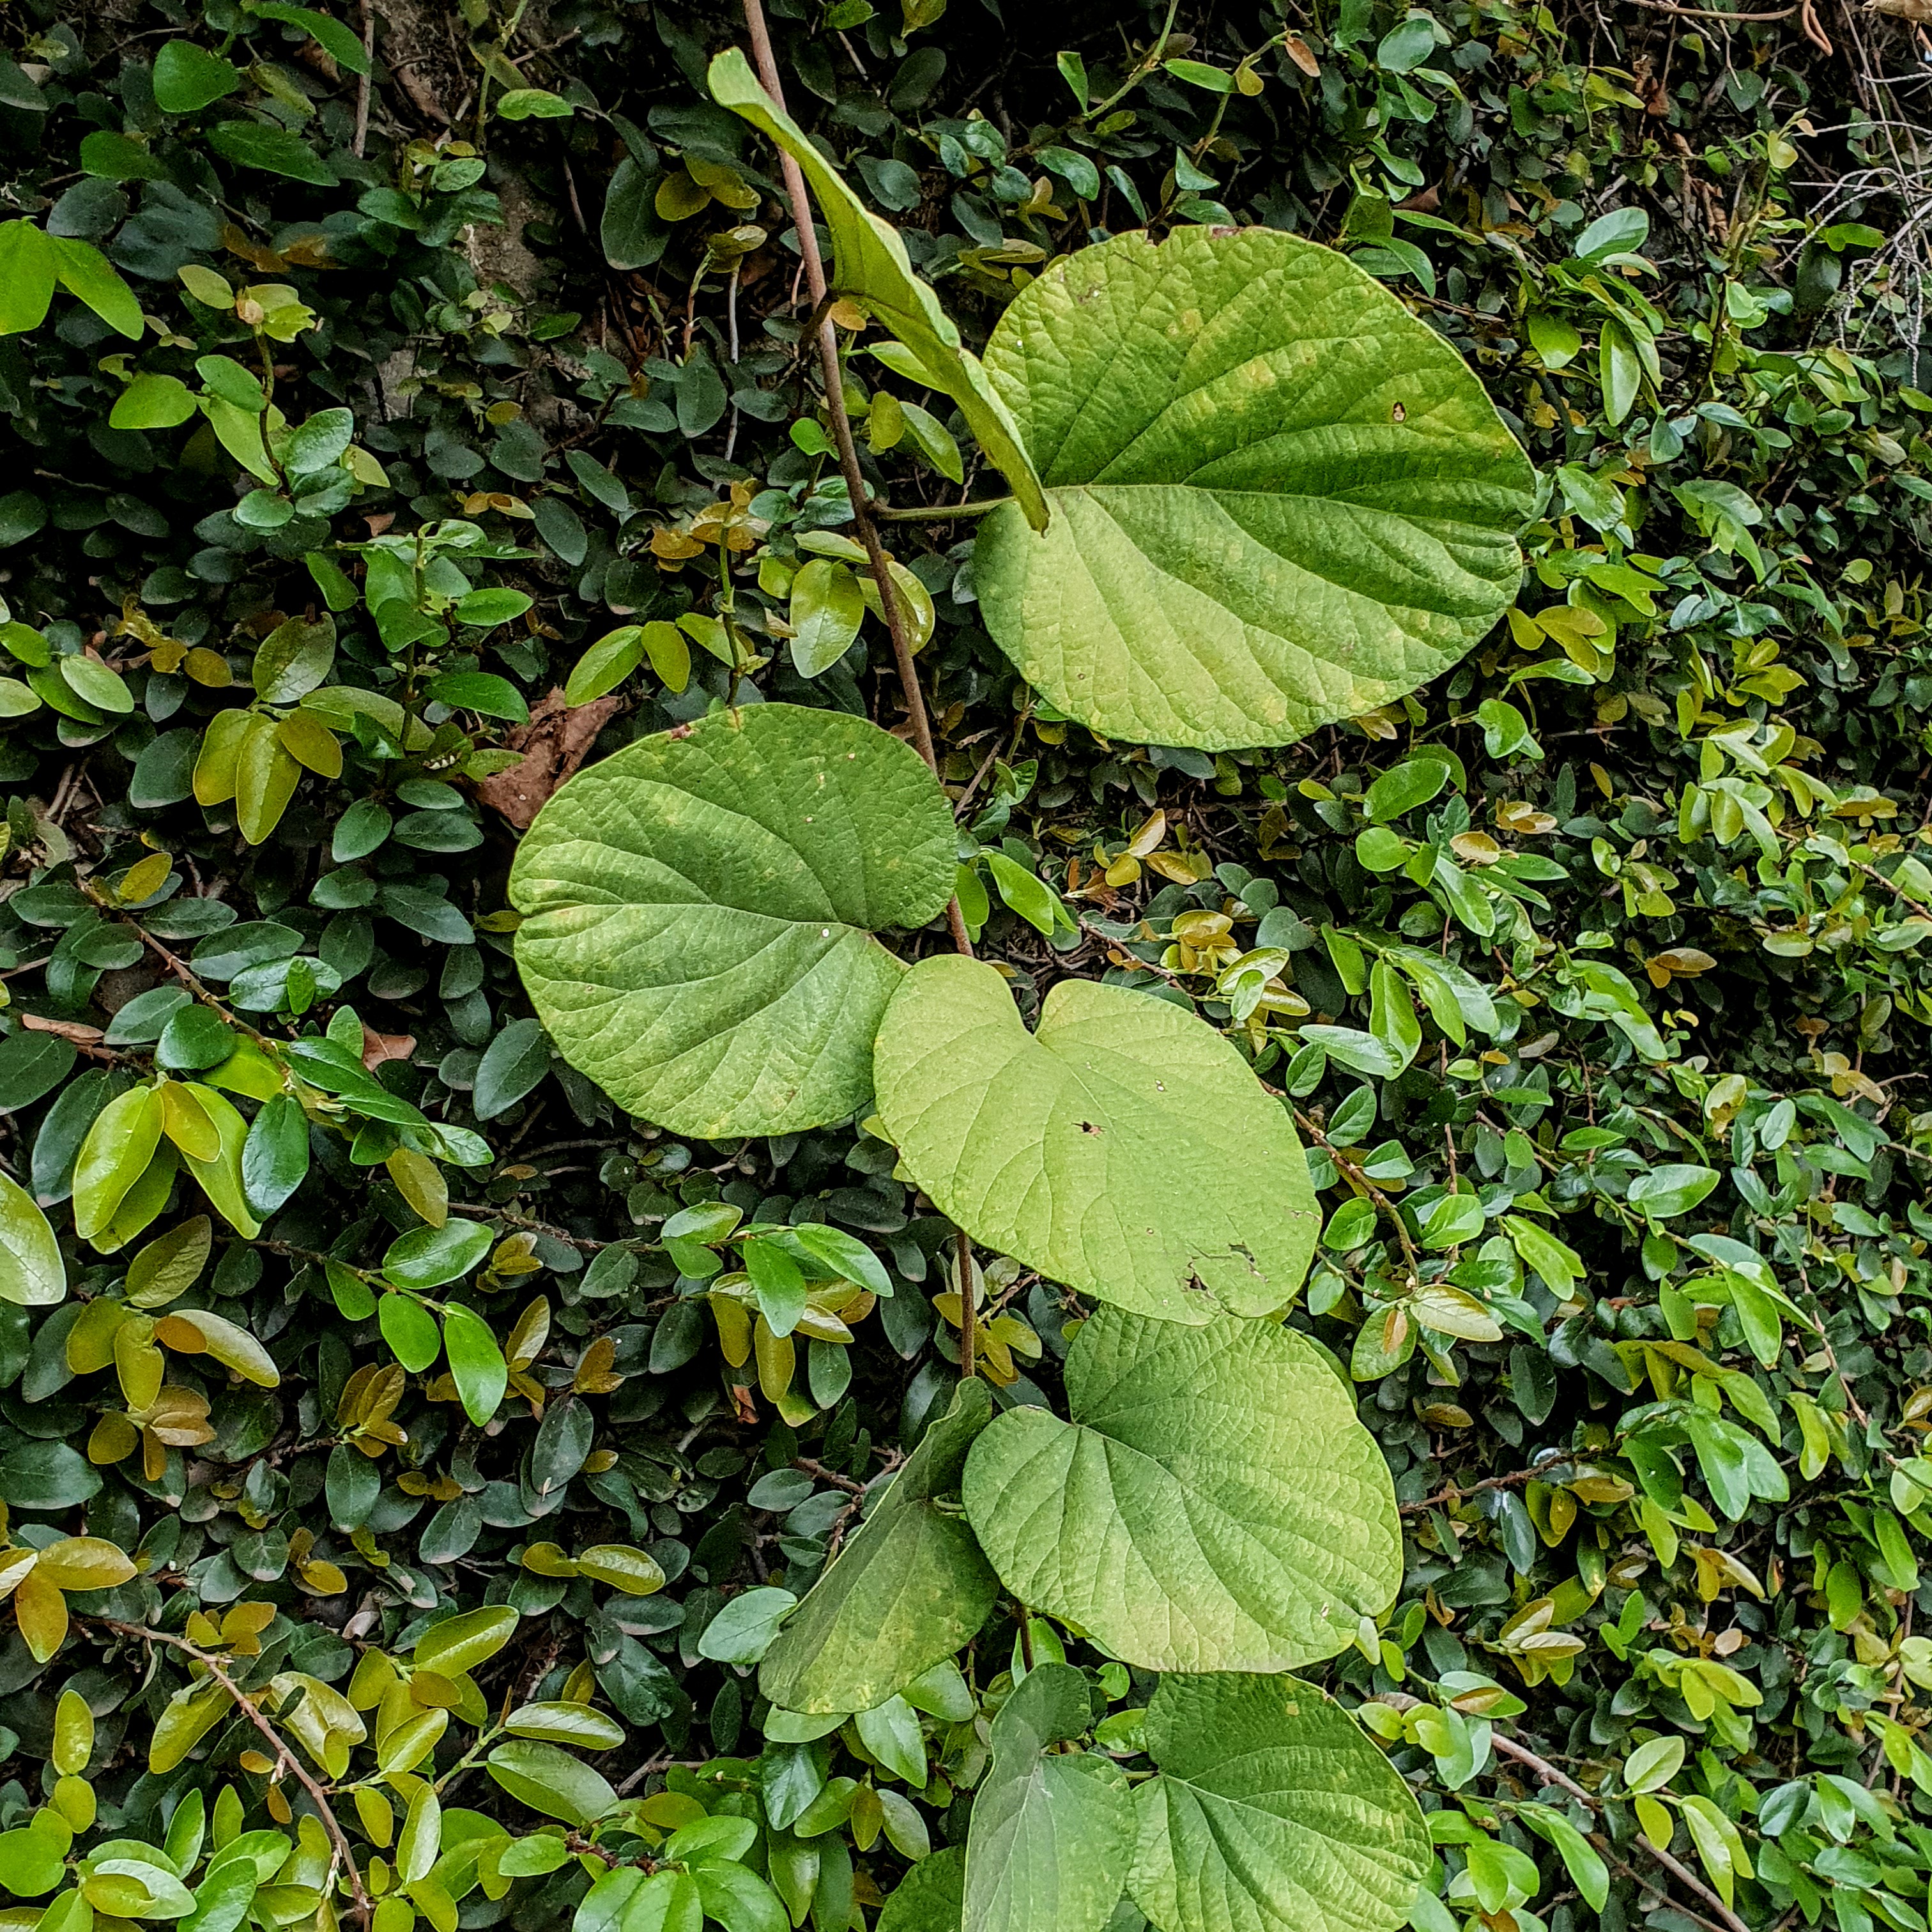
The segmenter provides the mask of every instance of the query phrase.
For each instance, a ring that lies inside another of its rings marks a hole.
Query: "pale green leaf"
[[[1180,228],[1157,246],[1136,233],[1061,258],[1007,307],[989,342],[986,366],[1046,483],[1053,521],[1042,538],[1010,506],[986,518],[975,551],[974,573],[988,628],[1024,676],[1062,711],[1110,737],[1210,748],[1285,743],[1409,692],[1462,657],[1502,616],[1521,575],[1516,534],[1532,509],[1532,470],[1473,375],[1437,334],[1342,255],[1277,231]]]
[[[611,1748],[623,1742],[626,1734],[623,1726],[614,1718],[585,1704],[563,1701],[548,1701],[526,1704],[514,1710],[504,1721],[506,1728],[514,1736],[586,1749],[600,1750]]]
[[[100,251],[88,242],[64,236],[52,237],[56,273],[61,284],[116,332],[130,340],[139,340],[146,324],[137,297]]]
[[[848,565],[821,556],[806,562],[792,582],[789,616],[794,632],[789,646],[794,665],[802,678],[814,678],[837,663],[856,638],[866,608],[858,581]]]
[[[1384,1612],[1402,1580],[1401,1540],[1388,1467],[1328,1362],[1305,1340],[1276,1323],[1225,1318],[1192,1328],[1103,1308],[1080,1330],[1066,1360],[1069,1421],[1034,1406],[1012,1408],[989,1426],[970,1454],[962,1490],[968,1514],[1000,1579],[1021,1600],[1082,1628],[1121,1660],[1154,1670],[1280,1672],[1334,1654],[1353,1641],[1359,1618]]]
[[[518,1738],[497,1744],[485,1761],[492,1778],[506,1792],[532,1808],[574,1826],[583,1826],[603,1815],[616,1802],[616,1793],[602,1774],[560,1747],[537,1740]]]
[[[520,848],[511,880],[512,902],[527,916],[516,938],[517,961],[541,1017],[562,1054],[632,1112],[682,1134],[701,1136],[789,1132],[850,1116],[871,1090],[872,1038],[903,966],[872,935],[883,926],[918,927],[943,912],[953,886],[955,836],[950,804],[916,752],[862,718],[774,703],[727,712],[638,742],[574,778],[543,808]]]
[[[879,1035],[875,1078],[881,1117],[906,1171],[948,1216],[979,1240],[1084,1292],[1138,1311],[1188,1323],[1208,1320],[1221,1309],[1254,1315],[1286,1306],[1303,1280],[1319,1224],[1302,1151],[1284,1108],[1263,1090],[1238,1051],[1210,1026],[1172,1004],[1136,992],[1085,981],[1063,980],[1043,1002],[1037,1033],[1028,1034],[1005,981],[988,965],[943,955],[917,964],[893,998]]]
[[[55,287],[56,267],[53,241],[44,230],[29,222],[18,219],[0,224],[0,336],[36,328],[46,317]]]
[[[1432,1856],[1423,1819],[1406,1784],[1352,1719],[1312,1686],[1292,1678],[1214,1675],[1164,1678],[1147,1709],[1148,1748],[1161,1773],[1135,1792],[1139,1840],[1129,1891],[1158,1932],[1197,1932],[1204,1926],[1250,1932],[1392,1932],[1403,1923]]]
[[[46,1216],[29,1194],[10,1178],[0,1174],[0,1300],[24,1306],[44,1306],[62,1302],[68,1292],[65,1269],[56,1237]]]

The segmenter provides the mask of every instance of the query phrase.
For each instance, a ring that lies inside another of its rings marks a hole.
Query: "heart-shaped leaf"
[[[887,1490],[764,1654],[758,1685],[764,1695],[782,1708],[814,1714],[872,1710],[969,1641],[981,1627],[997,1595],[997,1581],[965,1523],[935,1507],[934,1498],[957,1488],[969,1448],[989,1420],[992,1402],[983,1381],[961,1383],[947,1413],[934,1423]]]
[[[1134,1792],[1139,1838],[1129,1892],[1159,1932],[1198,1932],[1201,1926],[1239,1927],[1244,1932],[1392,1932],[1404,1922],[1432,1856],[1423,1818],[1405,1782],[1348,1715],[1312,1686],[1292,1678],[1214,1674],[1164,1677],[1147,1708],[1147,1744],[1160,1773]]]
[[[517,934],[517,961],[541,1017],[560,1052],[630,1111],[681,1134],[707,1136],[790,1132],[850,1116],[871,1091],[872,1038],[903,966],[872,937],[879,928],[920,926],[944,910],[956,868],[952,810],[916,753],[867,721],[839,712],[772,704],[724,712],[640,741],[573,778],[543,808],[520,848],[510,881],[512,902],[528,916]]]
[[[966,1865],[964,1918],[977,1932],[1102,1932],[1122,1894],[1134,1853],[1134,1814],[1125,1774],[1108,1759],[1089,1751],[1047,1754],[1050,1747],[1084,1732],[1093,1722],[1087,1680],[1082,1672],[1064,1664],[1045,1663],[1028,1673],[1002,1706],[992,1726],[992,1765],[974,1800]]]
[[[986,365],[1046,484],[1053,518],[1043,538],[1012,506],[988,516],[975,548],[974,574],[988,628],[1024,675],[1061,710],[1109,737],[1210,748],[1285,743],[1410,692],[1464,655],[1502,616],[1521,576],[1516,534],[1533,508],[1532,466],[1454,349],[1341,254],[1280,232],[1180,228],[1158,246],[1138,233],[1076,253],[1048,268],[1006,308],[989,342]]]
[[[1199,1323],[1222,1310],[1255,1315],[1285,1306],[1303,1280],[1319,1225],[1304,1156],[1285,1109],[1262,1090],[1238,1052],[1212,1028],[1170,1003],[1124,988],[1070,980],[1053,987],[1042,1005],[1037,1033],[1028,1034],[1004,980],[988,965],[944,955],[919,962],[894,995],[879,1033],[875,1073],[881,1118],[906,1170],[945,1214],[978,1240],[1099,1299],[1171,1320]]]
[[[1085,1630],[1116,1657],[1151,1670],[1280,1672],[1332,1655],[1352,1641],[1359,1618],[1385,1611],[1402,1581],[1401,1541],[1388,1466],[1334,1370],[1305,1340],[1276,1322],[1223,1318],[1193,1328],[1103,1308],[1079,1330],[1065,1364],[1070,1423],[1039,1407],[1014,1408],[990,1424],[968,1456],[962,1492],[968,1517],[1001,1580],[1021,1600]]]
[[[820,152],[765,92],[741,51],[730,47],[712,62],[708,79],[713,98],[758,128],[798,165],[809,183],[831,237],[835,256],[832,286],[857,300],[917,358],[922,379],[955,401],[987,457],[1005,473],[1024,521],[1045,529],[1048,515],[1038,478],[1006,404],[995,392],[978,359],[962,347],[958,332],[930,286],[915,274],[898,232],[868,211]]]

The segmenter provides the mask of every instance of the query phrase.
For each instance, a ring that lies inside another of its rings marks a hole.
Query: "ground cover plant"
[[[1906,11],[1105,7],[1027,19],[974,0],[758,6],[34,4],[3,16],[0,484],[0,1902],[11,1925],[478,1928],[1451,1932],[1924,1925],[1932,1862],[1920,1540],[1928,1532],[1929,836],[1921,70]]]

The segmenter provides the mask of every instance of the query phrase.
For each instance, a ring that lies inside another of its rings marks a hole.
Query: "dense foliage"
[[[1097,1354],[1136,1319],[994,1246],[962,1258],[920,1124],[862,1106],[852,1124],[748,1135],[554,1051],[510,871],[563,778],[729,701],[772,700],[911,735],[814,357],[812,305],[775,149],[713,99],[706,68],[745,23],[724,7],[15,7],[0,62],[0,1880],[23,1924],[956,1924],[968,1814],[1022,1832],[1065,1766],[1107,1756],[1138,1793],[1199,1792],[1262,1679],[1156,1677],[1081,1603],[1094,1564],[994,1544],[1000,1579],[957,1670],[940,1664],[877,1712],[820,1699],[820,1652],[778,1619],[864,1531],[958,1523],[962,1324],[1012,1444],[1079,1414]],[[1142,227],[1260,226],[1335,244],[1466,358],[1537,466],[1528,570],[1506,619],[1417,656],[1412,695],[1276,713],[1264,680],[1214,731],[1102,717],[1014,642],[1021,608],[1072,594],[994,567],[1024,506],[932,517],[1005,494],[998,414],[832,307],[957,826],[878,922],[942,955],[945,872],[1030,1022],[1069,979],[1140,989],[1210,1022],[1295,1120],[1324,1219],[1291,1328],[1348,1376],[1406,1533],[1395,1605],[1325,1664],[1298,1656],[1420,1797],[1436,1858],[1411,1917],[1422,1931],[1563,1932],[1579,1918],[1924,1932],[1932,1642],[1915,1634],[1931,1414],[1927,503],[1910,28],[1625,10],[1100,8],[1001,21],[978,0],[772,8],[794,115],[1000,374],[1007,308],[1056,257]],[[1272,1171],[1230,1134],[1221,1185],[1265,1200]],[[1177,1886],[1144,1852],[1119,1932]],[[1093,662],[1145,646],[1073,616]],[[1040,464],[1044,501],[1098,474]]]

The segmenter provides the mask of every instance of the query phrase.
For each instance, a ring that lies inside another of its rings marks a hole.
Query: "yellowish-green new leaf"
[[[523,1705],[505,1719],[505,1727],[513,1735],[584,1749],[604,1750],[622,1743],[626,1733],[622,1726],[608,1714],[584,1704],[560,1701],[549,1701]]]
[[[1222,1318],[1199,1328],[1144,1318],[1106,1307],[1083,1325],[1066,1358],[1069,1422],[1034,1406],[1010,1409],[981,1435],[968,1460],[962,1492],[968,1515],[999,1576],[1019,1600],[1082,1628],[1125,1662],[1161,1670],[1280,1672],[1333,1655],[1353,1641],[1360,1618],[1386,1611],[1402,1581],[1402,1544],[1388,1466],[1334,1370],[1305,1340],[1276,1322]]]
[[[64,1591],[85,1592],[116,1587],[131,1580],[136,1573],[136,1565],[118,1546],[100,1537],[82,1536],[62,1538],[41,1550],[36,1571],[44,1581]]]
[[[506,1605],[492,1605],[456,1615],[434,1624],[416,1642],[412,1660],[416,1666],[451,1678],[466,1673],[500,1651],[516,1632],[519,1618],[518,1612]]]
[[[52,1760],[57,1772],[64,1776],[75,1776],[86,1768],[92,1754],[95,1729],[93,1714],[85,1698],[71,1689],[63,1690],[56,1708]]]
[[[629,1111],[682,1134],[704,1137],[794,1132],[850,1116],[871,1092],[872,1041],[887,1000],[905,969],[873,936],[880,928],[920,926],[942,913],[952,891],[956,838],[949,802],[916,752],[862,718],[770,703],[722,713],[640,741],[572,778],[542,810],[519,849],[509,884],[512,903],[526,916],[516,937],[517,962],[539,1015],[561,1052]]]
[[[247,1239],[253,1240],[260,1232],[260,1225],[247,1205],[241,1174],[241,1160],[249,1125],[226,1096],[213,1088],[199,1082],[182,1083],[214,1126],[218,1144],[212,1158],[202,1159],[184,1151],[184,1164],[223,1217]]]
[[[1516,536],[1533,507],[1532,466],[1460,357],[1378,283],[1340,254],[1274,230],[1180,228],[1158,246],[1138,233],[1078,251],[1048,266],[1005,310],[988,346],[986,365],[1046,484],[1053,521],[1042,538],[1012,506],[987,517],[975,548],[974,574],[988,628],[1024,675],[1063,712],[1112,738],[1211,748],[1282,744],[1408,693],[1462,656],[1510,603],[1522,571]]]
[[[1138,1312],[1183,1322],[1204,1322],[1222,1310],[1253,1315],[1285,1307],[1303,1281],[1319,1226],[1304,1157],[1285,1108],[1263,1090],[1238,1052],[1210,1026],[1170,1003],[1126,988],[1064,980],[1047,994],[1036,1034],[1028,1034],[1005,981],[989,966],[950,955],[920,961],[896,992],[879,1032],[874,1076],[880,1117],[906,1170],[947,1216],[977,1240],[1085,1293]]]
[[[274,1362],[262,1345],[245,1329],[208,1310],[189,1310],[162,1315],[157,1324],[158,1339],[175,1353],[205,1353],[250,1382],[266,1388],[278,1386],[281,1377]]]
[[[123,1199],[147,1168],[160,1138],[164,1104],[156,1089],[136,1087],[111,1100],[93,1123],[82,1146],[76,1166],[73,1196],[76,1231],[82,1239],[92,1240],[110,1229]]]
[[[742,52],[732,47],[712,60],[708,79],[714,98],[756,126],[796,162],[808,181],[831,236],[836,257],[832,286],[857,301],[914,353],[925,379],[956,403],[988,458],[1006,476],[1023,519],[1036,530],[1046,530],[1049,512],[1034,467],[1007,405],[995,392],[979,360],[961,346],[958,332],[929,286],[914,274],[902,239],[890,226],[870,212],[799,127],[768,96]]]
[[[232,1701],[219,1686],[211,1684],[197,1690],[189,1685],[176,1692],[165,1707],[154,1726],[149,1744],[149,1770],[155,1774],[164,1774],[183,1762],[202,1736],[234,1708]]]
[[[32,1196],[10,1178],[0,1174],[0,1300],[30,1307],[56,1304],[64,1298],[67,1286],[64,1264],[50,1224]]]

